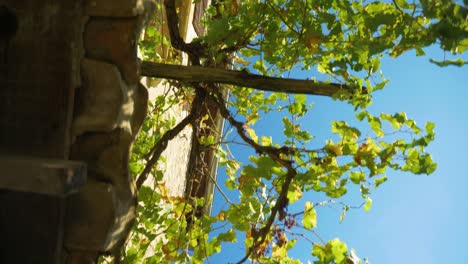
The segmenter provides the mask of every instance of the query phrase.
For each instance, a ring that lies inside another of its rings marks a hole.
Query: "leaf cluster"
[[[154,185],[140,188],[138,216],[125,256],[126,263],[159,263],[188,262],[201,263],[230,243],[243,242],[246,256],[239,256],[239,264],[249,259],[261,263],[299,263],[288,253],[299,241],[311,244],[311,257],[317,263],[360,263],[353,250],[349,250],[346,244],[337,239],[326,242],[319,236],[319,207],[325,204],[342,207],[341,222],[350,209],[361,208],[368,212],[372,204],[371,193],[388,180],[395,171],[406,171],[416,174],[432,174],[437,166],[426,149],[435,137],[435,125],[429,122],[421,127],[404,113],[374,115],[367,110],[374,92],[384,88],[388,81],[380,71],[381,58],[395,58],[412,49],[419,55],[424,55],[424,48],[436,44],[445,52],[455,55],[465,52],[468,47],[467,6],[448,0],[418,1],[284,0],[215,1],[206,11],[202,23],[207,29],[207,34],[199,37],[191,43],[177,43],[161,30],[159,15],[146,30],[140,48],[145,59],[170,63],[178,62],[180,52],[187,52],[192,63],[212,67],[232,67],[269,76],[283,77],[291,72],[304,70],[314,79],[326,82],[335,81],[354,89],[338,91],[332,98],[354,105],[356,120],[335,121],[331,124],[329,141],[320,142],[302,125],[313,108],[314,97],[298,94],[294,95],[278,92],[266,92],[247,87],[222,86],[231,96],[227,102],[220,92],[221,87],[213,83],[179,84],[180,93],[156,98],[133,150],[130,166],[132,173],[138,176],[148,163],[148,153],[158,145],[166,144],[164,135],[171,132],[178,124],[164,113],[170,106],[182,101],[192,103],[190,125],[195,129],[203,124],[203,116],[197,116],[199,99],[215,108],[226,121],[226,132],[220,136],[204,135],[198,138],[200,144],[214,152],[226,176],[225,184],[214,182],[226,205],[212,215],[196,214],[197,209],[211,203],[211,199],[169,196],[163,180],[164,171],[156,164],[150,168]],[[261,135],[256,127],[274,112],[277,120],[273,121],[281,128],[282,136]],[[355,207],[342,202],[344,197],[353,195],[350,189],[358,189],[362,205]],[[243,162],[231,153],[232,146],[243,146],[249,158]],[[434,61],[438,66],[465,65],[463,60]],[[166,8],[173,11],[174,1],[166,0]],[[323,201],[313,200],[320,194],[328,199]],[[164,162],[164,157],[159,157],[159,166]]]

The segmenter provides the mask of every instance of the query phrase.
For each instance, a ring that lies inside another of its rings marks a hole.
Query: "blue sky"
[[[467,158],[468,142],[466,137],[468,130],[468,73],[467,68],[446,67],[442,68],[428,62],[429,57],[442,61],[444,53],[436,48],[429,48],[426,57],[415,57],[411,51],[397,59],[384,59],[381,68],[390,83],[384,90],[376,92],[373,97],[374,104],[368,109],[372,114],[404,112],[422,126],[427,120],[436,123],[436,139],[428,149],[438,164],[438,170],[430,176],[391,172],[387,174],[389,180],[372,193],[373,205],[369,212],[359,209],[349,211],[343,223],[339,224],[340,207],[324,208],[316,209],[319,215],[317,232],[326,240],[338,237],[356,251],[361,258],[368,257],[370,262],[375,264],[438,263],[468,263],[468,230],[467,193],[468,179]],[[330,136],[330,121],[335,120],[344,120],[354,124],[354,113],[352,107],[321,97],[309,97],[315,104],[310,114],[302,120],[302,126],[309,128],[320,145]],[[242,257],[245,252],[242,244],[223,247],[223,252],[209,259],[211,263],[221,263],[234,262]],[[291,254],[305,262],[311,258],[311,245],[302,239]],[[257,125],[257,134],[277,135],[281,134],[281,129],[267,119]],[[214,214],[225,204],[219,194],[215,194]],[[243,161],[247,158],[245,150],[234,147],[234,154]],[[351,195],[350,203],[359,205],[362,201],[358,195]],[[224,182],[224,173],[220,171],[219,182]],[[318,197],[307,197],[313,200]],[[300,75],[292,76],[300,79]]]

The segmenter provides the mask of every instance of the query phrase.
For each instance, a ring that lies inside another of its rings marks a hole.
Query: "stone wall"
[[[137,48],[138,39],[147,17],[151,15],[157,0],[58,0],[36,1],[0,0],[0,155],[23,155],[35,157],[82,161],[87,164],[88,178],[86,185],[78,193],[70,195],[65,199],[34,194],[18,194],[0,189],[0,232],[7,236],[6,243],[10,243],[18,252],[5,259],[6,252],[0,246],[0,263],[55,263],[82,264],[95,263],[99,254],[115,252],[123,245],[135,218],[136,200],[136,191],[128,169],[128,163],[131,147],[146,115],[148,96],[147,90],[140,82]],[[165,181],[170,183],[171,195],[184,195],[186,167],[190,145],[191,132],[188,127],[169,147],[163,155],[167,157]],[[196,35],[191,25],[193,9],[192,0],[182,0],[182,16],[185,20],[182,33],[189,40]],[[180,120],[188,113],[182,109],[173,109],[170,114]],[[153,88],[154,94],[163,92],[164,87]],[[49,234],[47,230],[55,228],[57,233]],[[7,10],[15,19],[12,24]],[[14,242],[18,235],[22,239]],[[45,258],[38,259],[39,254]]]
[[[141,84],[138,71],[137,42],[147,15],[155,8],[152,0],[85,0],[84,5],[84,14],[89,17],[84,28],[83,35],[84,56],[80,64],[82,85],[76,90],[74,114],[71,130],[72,141],[70,159],[86,161],[88,165],[88,182],[82,191],[68,198],[65,234],[65,247],[69,254],[68,263],[93,263],[98,254],[116,251],[122,246],[130,230],[135,217],[136,201],[136,191],[133,181],[129,175],[128,164],[131,146],[146,115],[148,95],[146,88]]]

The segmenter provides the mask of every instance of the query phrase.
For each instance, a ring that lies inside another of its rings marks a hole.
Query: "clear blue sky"
[[[429,176],[406,173],[387,173],[389,180],[372,194],[373,206],[367,213],[362,210],[350,210],[343,223],[339,224],[340,207],[318,209],[319,218],[317,232],[326,240],[338,237],[356,251],[361,258],[368,257],[370,262],[374,264],[446,263],[457,264],[468,263],[468,193],[467,189],[468,183],[468,138],[468,68],[459,68],[451,67],[441,68],[428,62],[428,58],[443,59],[443,53],[436,48],[427,50],[429,57],[417,57],[411,52],[395,60],[385,59],[382,64],[382,70],[390,82],[385,89],[374,94],[374,104],[368,109],[374,114],[404,112],[422,126],[427,120],[436,123],[436,141],[428,148],[438,165],[437,171]],[[310,114],[302,121],[302,125],[310,129],[312,133],[321,144],[330,136],[330,121],[335,120],[343,120],[354,123],[353,108],[327,98],[310,97],[315,104]],[[209,263],[225,263],[238,261],[245,254],[243,242],[225,247],[222,252],[209,259]],[[304,262],[311,258],[311,245],[303,240],[298,242],[292,254]],[[256,126],[258,134],[279,135],[281,129],[267,119]],[[214,213],[225,204],[217,192],[215,196]],[[245,150],[234,148],[235,155],[242,160],[247,159]],[[361,201],[358,195],[354,195],[351,204],[359,204]],[[220,170],[219,182],[224,183],[225,174]],[[292,76],[300,79],[300,75]],[[309,197],[313,200],[318,197]]]

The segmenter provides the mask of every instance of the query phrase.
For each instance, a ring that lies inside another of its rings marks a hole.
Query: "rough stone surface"
[[[146,0],[85,0],[84,7],[85,13],[91,16],[112,17],[134,17],[144,13],[144,11],[148,9],[148,5],[154,1]]]
[[[120,130],[118,129],[111,132],[88,132],[78,137],[72,147],[70,156],[74,159],[88,163],[88,178],[97,180],[102,182],[111,183],[115,182],[117,178],[122,176],[120,175],[102,175],[102,166],[99,161],[99,160],[103,152],[110,148],[113,148],[120,144]],[[122,164],[113,164],[117,167],[122,167]],[[115,154],[120,156],[120,152]]]
[[[120,70],[125,81],[131,85],[136,85],[139,81],[137,53],[137,46],[139,23],[138,19],[134,18],[124,18],[120,19],[106,18],[100,18],[94,17],[88,22],[84,36],[84,43],[87,57],[112,63],[116,65]]]
[[[132,143],[146,115],[148,95],[145,88],[139,84],[137,53],[137,41],[144,22],[155,6],[153,0],[58,0],[36,1],[0,0],[0,5],[6,5],[18,18],[18,29],[7,42],[0,41],[0,154],[14,154],[77,160],[86,162],[88,167],[88,182],[83,191],[73,195],[66,202],[42,196],[0,190],[0,202],[7,204],[0,209],[0,234],[4,235],[0,248],[0,263],[63,263],[61,247],[66,246],[68,254],[67,264],[94,264],[99,253],[116,250],[123,245],[135,216],[136,192],[128,170],[129,155]],[[66,205],[68,210],[65,220],[66,244],[63,240],[63,209]],[[14,229],[10,219],[18,219]],[[17,249],[16,254],[6,255],[12,249]],[[30,256],[21,256],[26,251]]]
[[[82,63],[83,86],[77,90],[75,109],[75,115],[72,128],[73,138],[90,131],[95,132],[110,132],[118,127],[126,130],[134,137],[137,133],[145,118],[147,109],[148,93],[146,88],[140,84],[136,85],[128,85],[122,79],[117,67],[111,64],[99,61],[88,59],[84,59]]]
[[[132,143],[146,116],[148,96],[146,89],[139,82],[138,63],[136,55],[136,43],[145,15],[139,17],[114,19],[93,17],[89,22],[84,33],[84,43],[87,57],[82,64],[83,87],[78,93],[78,100],[75,109],[75,119],[73,123],[73,132],[76,138],[71,151],[71,158],[87,162],[89,180],[95,183],[69,200],[69,214],[67,214],[67,232],[66,247],[73,252],[77,250],[107,252],[118,250],[123,244],[129,232],[135,216],[136,200],[136,191],[128,169],[129,157]],[[112,190],[111,194],[102,191],[103,183]],[[104,233],[94,234],[97,229]],[[75,215],[84,215],[81,219]],[[102,221],[93,221],[98,217]],[[101,213],[99,208],[106,208]]]
[[[92,251],[107,252],[112,251],[120,241],[123,234],[128,231],[120,227],[127,225],[132,222],[135,216],[135,203],[134,194],[130,192],[124,193],[113,185],[107,183],[92,181],[79,194],[71,195],[68,199],[69,210],[67,212],[67,219],[73,218],[73,221],[68,221],[66,228],[65,244],[67,248],[73,248],[73,250]]]
[[[86,186],[79,194],[71,195],[68,199],[68,203],[67,218],[74,220],[72,221],[67,221],[65,240],[66,246],[72,248],[80,250],[87,250],[91,249],[104,250],[105,244],[103,241],[107,241],[109,230],[108,228],[97,229],[96,226],[108,227],[113,225],[115,214],[115,193],[111,184],[94,181],[90,181]]]
[[[133,137],[128,130],[118,128],[111,132],[89,132],[78,137],[72,149],[71,156],[75,159],[86,161],[88,165],[88,174],[91,186],[70,198],[68,205],[69,213],[66,219],[68,224],[67,231],[73,235],[67,236],[66,247],[75,249],[88,250],[111,251],[122,243],[127,235],[135,215],[136,197],[136,192],[128,171],[128,163],[130,148]],[[102,191],[103,183],[111,190],[112,195]],[[103,221],[93,221],[94,217],[98,217]],[[76,214],[85,216],[81,219],[75,217]],[[98,230],[104,233],[92,235]],[[86,226],[85,231],[82,226]],[[84,232],[89,229],[88,233]]]
[[[116,66],[108,63],[87,59],[83,59],[81,68],[83,84],[81,88],[77,89],[76,96],[75,116],[72,127],[73,137],[79,136],[86,131],[111,131],[116,128],[121,111],[122,106],[124,102],[124,97],[128,89],[126,84],[122,81],[121,76]]]
[[[136,137],[147,115],[149,95],[148,90],[145,86],[140,83],[139,82],[136,90],[134,94],[132,94],[132,97],[134,101],[134,105],[138,106],[139,107],[134,107],[134,113],[133,117],[131,121],[132,130],[132,134],[134,138]]]
[[[69,252],[68,256],[67,257],[67,264],[95,264],[99,261],[97,261],[98,257],[98,253],[94,251],[74,250],[73,252]]]

